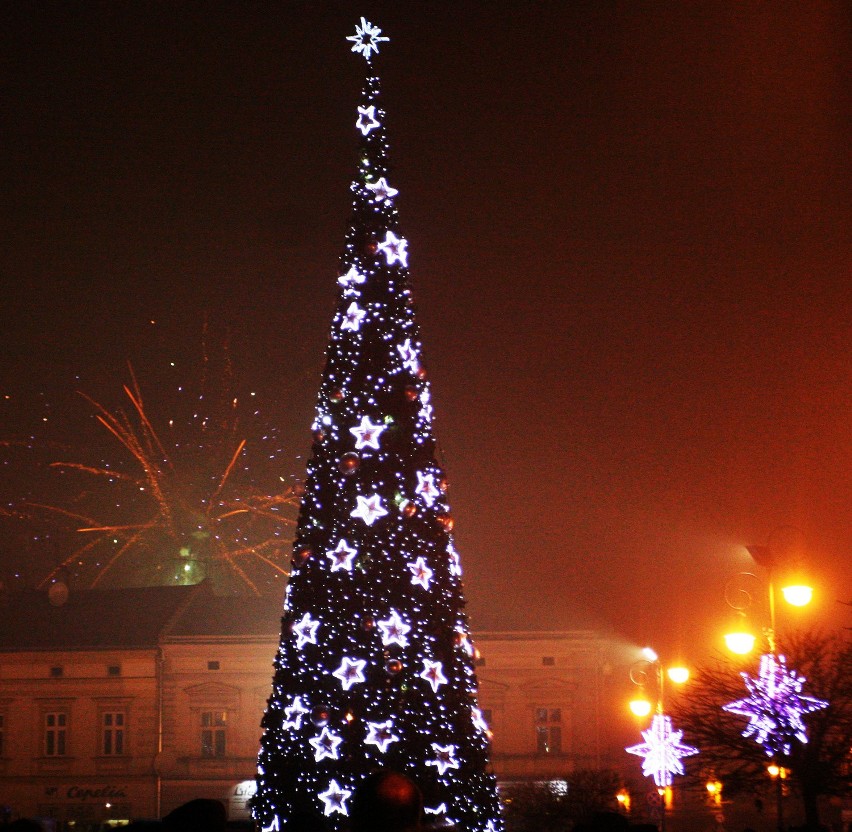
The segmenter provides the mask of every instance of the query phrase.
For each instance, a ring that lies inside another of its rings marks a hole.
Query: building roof
[[[168,638],[175,638],[248,636],[279,637],[281,632],[281,619],[283,612],[283,590],[281,594],[254,596],[213,596],[207,593],[200,593],[193,597],[181,615],[175,619],[168,631]]]
[[[0,650],[11,652],[60,650],[65,649],[154,648],[161,637],[195,595],[210,592],[202,585],[186,587],[154,587],[101,590],[72,590],[62,604],[51,603],[48,591],[31,590],[5,595],[0,599]],[[62,599],[54,594],[54,601]]]

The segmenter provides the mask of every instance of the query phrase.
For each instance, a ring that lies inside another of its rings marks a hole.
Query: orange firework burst
[[[122,450],[121,458],[109,462],[55,461],[49,465],[69,479],[67,484],[82,482],[87,486],[62,506],[29,501],[29,508],[75,528],[78,544],[41,582],[42,586],[67,575],[93,587],[99,584],[191,584],[209,578],[220,593],[248,589],[257,594],[274,580],[286,576],[293,517],[299,501],[294,489],[272,473],[268,447],[252,461],[248,447],[271,441],[270,433],[250,439],[239,437],[241,406],[231,387],[230,362],[226,361],[225,386],[213,396],[207,393],[208,360],[205,355],[201,394],[189,400],[183,387],[177,389],[193,409],[189,419],[167,419],[160,430],[146,408],[139,383],[130,367],[130,383],[123,388],[129,407],[110,409],[85,394],[80,394],[92,407],[94,417]]]

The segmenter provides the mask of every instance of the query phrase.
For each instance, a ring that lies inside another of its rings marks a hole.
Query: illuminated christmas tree
[[[476,703],[474,652],[464,608],[459,558],[454,548],[444,472],[436,461],[429,388],[409,284],[407,240],[401,235],[387,160],[385,117],[371,60],[385,37],[363,17],[350,41],[367,63],[367,76],[355,122],[360,141],[358,172],[352,186],[354,210],[337,281],[339,292],[313,428],[313,446],[296,535],[290,583],[286,593],[281,638],[259,756],[254,815],[264,830],[285,830],[291,817],[306,814],[323,815],[333,830],[345,828],[351,794],[370,772],[382,766],[406,773],[423,789],[426,811],[466,832],[498,832],[502,827],[494,777],[488,769],[489,732]]]

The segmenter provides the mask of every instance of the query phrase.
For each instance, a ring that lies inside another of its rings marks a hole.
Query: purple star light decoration
[[[662,714],[654,714],[650,728],[642,733],[645,743],[625,748],[627,752],[643,758],[643,775],[653,777],[655,784],[659,787],[671,786],[674,774],[684,774],[681,758],[697,754],[698,749],[681,743],[683,732],[674,730],[669,716]]]
[[[758,677],[752,678],[746,672],[742,673],[749,696],[723,706],[724,711],[748,717],[750,721],[742,733],[742,737],[753,737],[764,749],[769,757],[779,753],[789,755],[793,738],[803,743],[807,742],[806,728],[802,721],[802,715],[828,707],[827,701],[801,695],[801,690],[806,679],[787,667],[785,657],[768,653],[761,657]]]

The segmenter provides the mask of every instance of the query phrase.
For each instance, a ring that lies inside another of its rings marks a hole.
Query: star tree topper
[[[350,51],[363,54],[364,58],[369,61],[371,57],[372,52],[378,53],[380,43],[389,41],[389,37],[381,36],[381,29],[368,22],[364,17],[361,17],[360,26],[356,24],[356,34],[345,39],[354,43]]]
[[[652,776],[657,787],[671,786],[674,774],[684,774],[684,769],[680,759],[698,753],[698,749],[681,743],[682,732],[673,729],[670,717],[662,714],[655,714],[650,729],[641,733],[646,743],[625,748],[627,752],[643,758],[643,775]]]
[[[777,753],[789,754],[793,737],[803,743],[807,742],[806,728],[801,718],[805,714],[828,707],[827,701],[801,695],[801,690],[806,679],[787,667],[785,657],[770,653],[762,655],[757,678],[752,678],[746,672],[742,673],[749,696],[723,706],[724,711],[748,717],[750,721],[742,733],[743,737],[752,737],[771,756]]]

